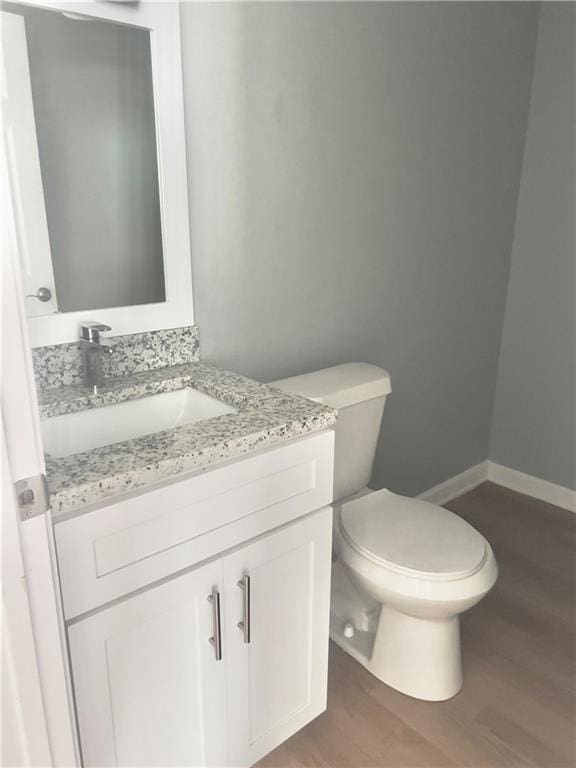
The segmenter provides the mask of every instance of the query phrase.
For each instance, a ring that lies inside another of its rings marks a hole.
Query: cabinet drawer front
[[[333,448],[334,432],[320,433],[277,448],[145,493],[56,524],[55,533],[65,615],[69,619],[178,571],[187,568],[224,550],[332,502],[333,480]]]

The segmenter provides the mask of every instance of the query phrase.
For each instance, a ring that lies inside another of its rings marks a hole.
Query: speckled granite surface
[[[102,356],[103,373],[107,377],[118,377],[162,367],[184,364],[199,360],[199,335],[197,326],[186,327],[119,336],[102,336],[110,346],[109,352]],[[35,348],[31,351],[38,389],[42,389],[72,385],[82,385],[82,368],[79,344],[74,342]]]
[[[312,401],[284,393],[241,376],[198,362],[158,368],[108,380],[104,389],[96,396],[75,383],[42,391],[40,409],[43,418],[72,412],[190,386],[235,406],[239,412],[225,415],[61,458],[46,458],[52,513],[55,521],[81,513],[87,505],[111,502],[115,496],[257,450],[291,438],[330,427],[336,422],[336,411]]]

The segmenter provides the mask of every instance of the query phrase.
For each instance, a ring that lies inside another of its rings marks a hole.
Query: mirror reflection
[[[6,111],[10,167],[20,193],[20,212],[29,240],[22,248],[27,313],[33,315],[165,302],[165,289],[150,34],[146,30],[70,14],[2,2],[5,69],[9,97]]]

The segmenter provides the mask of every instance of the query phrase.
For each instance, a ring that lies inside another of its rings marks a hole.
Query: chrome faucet
[[[104,377],[102,363],[102,353],[110,351],[111,347],[110,343],[100,339],[100,333],[106,332],[112,330],[109,326],[95,322],[86,322],[80,326],[80,346],[84,379],[86,386],[92,389],[93,393],[97,394],[104,381]]]

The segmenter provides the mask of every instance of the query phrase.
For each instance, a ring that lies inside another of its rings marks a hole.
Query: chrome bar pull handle
[[[222,642],[221,621],[220,598],[220,594],[217,587],[213,587],[212,592],[207,599],[212,604],[213,614],[213,635],[209,639],[210,644],[213,646],[215,654],[215,659],[219,662],[222,658]]]
[[[238,628],[243,632],[244,638],[244,643],[249,644],[251,640],[251,598],[250,577],[248,574],[244,574],[243,578],[237,582],[237,586],[243,591],[243,620],[238,623]]]

